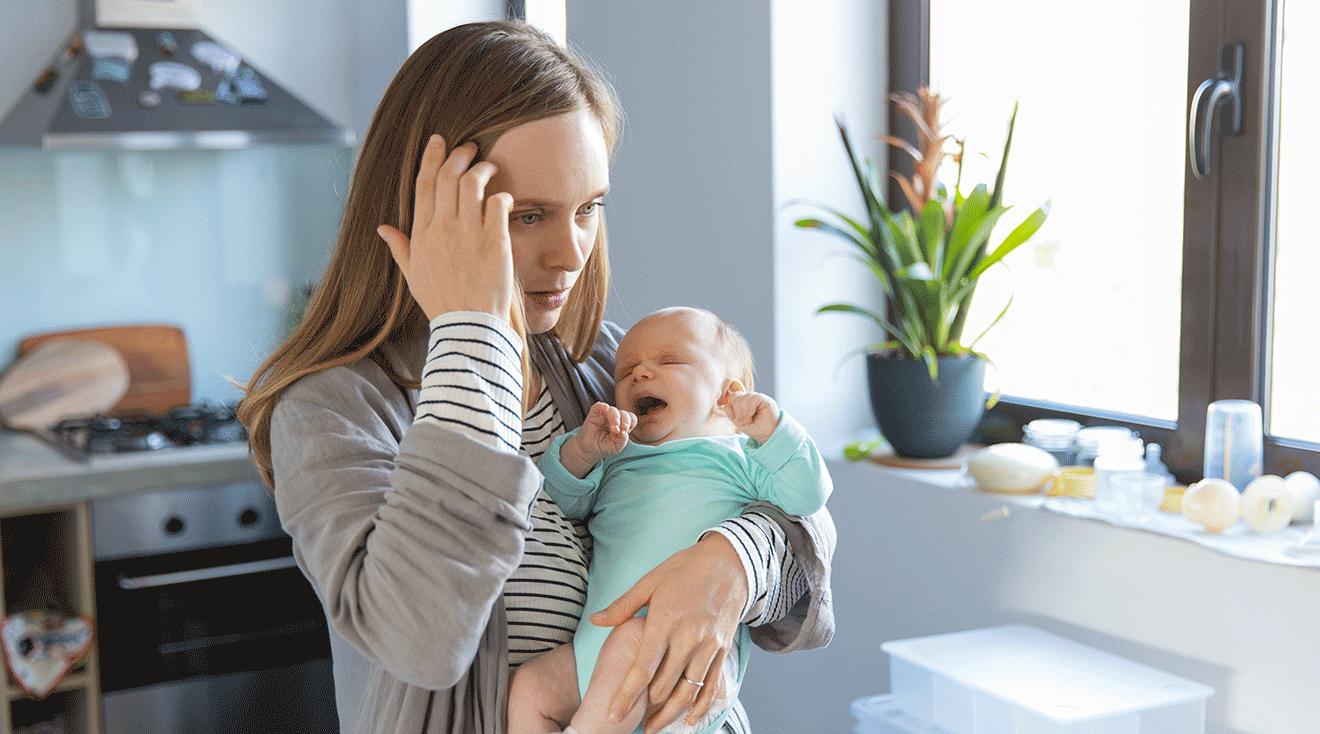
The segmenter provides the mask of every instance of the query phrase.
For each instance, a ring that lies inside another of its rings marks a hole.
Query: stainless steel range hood
[[[0,123],[0,146],[42,147],[47,149],[88,148],[125,150],[232,149],[264,144],[320,144],[352,146],[354,133],[328,119],[246,62],[236,51],[195,28],[97,28],[90,6],[93,0],[80,0],[78,27]]]

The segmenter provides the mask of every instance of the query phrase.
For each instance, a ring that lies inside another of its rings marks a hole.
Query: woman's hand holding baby
[[[425,149],[415,183],[415,197],[410,236],[389,225],[378,226],[377,233],[384,239],[407,282],[411,293],[429,319],[451,311],[482,311],[509,320],[516,292],[508,220],[513,201],[508,193],[484,194],[487,185],[496,172],[495,165],[485,161],[473,164],[478,151],[475,142],[457,146],[445,157],[445,140],[433,134]]]
[[[759,443],[764,444],[777,429],[780,419],[780,411],[776,402],[765,393],[734,391],[721,403],[725,413],[739,430]]]
[[[560,458],[564,468],[578,478],[584,478],[598,462],[621,451],[627,445],[629,434],[636,425],[638,420],[636,414],[598,401],[592,406],[578,434],[565,440],[560,450]]]

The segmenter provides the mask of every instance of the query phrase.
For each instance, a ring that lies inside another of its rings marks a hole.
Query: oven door
[[[294,564],[290,539],[286,536],[248,543],[99,561],[95,565],[101,681],[105,699],[105,721],[107,734],[139,734],[150,731],[202,734],[270,732],[336,732],[337,726],[328,633],[321,605],[311,586]]]

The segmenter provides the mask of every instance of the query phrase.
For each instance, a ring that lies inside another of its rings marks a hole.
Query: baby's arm
[[[618,453],[627,445],[629,432],[637,425],[637,415],[602,402],[597,402],[592,407],[579,432],[565,440],[560,450],[560,460],[565,470],[582,480],[600,460]]]
[[[750,449],[749,454],[766,472],[757,483],[756,494],[758,500],[773,503],[789,514],[801,516],[812,514],[822,507],[832,491],[832,482],[819,451],[802,426],[786,413],[778,413],[779,425],[770,437],[759,446]]]
[[[780,420],[780,412],[776,402],[768,395],[757,392],[739,392],[733,393],[724,406],[724,411],[739,430],[760,444],[764,444],[778,427]]]

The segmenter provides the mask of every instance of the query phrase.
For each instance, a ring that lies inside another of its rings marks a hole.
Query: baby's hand
[[[566,440],[560,451],[561,461],[565,468],[579,478],[583,478],[601,459],[618,453],[627,445],[629,433],[637,425],[637,416],[633,413],[598,401],[593,405],[577,435]]]
[[[734,392],[726,402],[722,403],[725,413],[739,430],[759,443],[765,443],[778,427],[780,412],[776,402],[770,396],[757,392]]]

